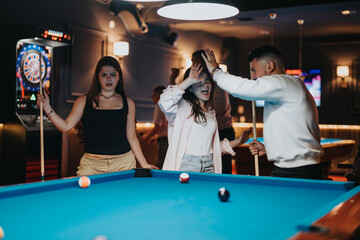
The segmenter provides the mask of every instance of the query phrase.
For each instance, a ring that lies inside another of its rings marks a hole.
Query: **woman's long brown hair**
[[[207,121],[205,113],[200,104],[200,102],[193,92],[190,91],[190,87],[188,87],[185,91],[183,97],[186,101],[190,103],[192,107],[192,112],[190,116],[194,115],[194,121],[197,123],[206,123]],[[192,56],[192,60],[193,64],[197,64],[200,63],[203,68],[203,72],[205,72],[207,76],[210,80],[211,86],[210,96],[209,101],[205,101],[205,107],[208,109],[214,109],[214,102],[213,98],[214,90],[214,82],[212,76],[208,70],[204,61],[202,57],[201,58],[201,53],[202,53],[206,54],[204,50],[201,50],[194,52]],[[187,69],[184,75],[184,80],[189,76],[191,68]]]
[[[101,87],[99,81],[99,73],[101,70],[103,66],[110,66],[115,68],[119,75],[119,80],[117,85],[115,89],[116,92],[124,96],[125,96],[125,93],[123,79],[122,71],[119,63],[116,59],[110,56],[106,56],[101,58],[98,62],[95,70],[91,87],[87,95],[87,99],[91,104],[95,103],[96,107],[98,107],[98,99],[101,89]]]

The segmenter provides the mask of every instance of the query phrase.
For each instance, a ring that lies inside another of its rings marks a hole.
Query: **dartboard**
[[[31,44],[26,46],[22,48],[18,55],[16,64],[17,72],[17,76],[24,88],[28,89],[30,91],[35,92],[40,89],[39,83],[41,78],[43,86],[46,85],[46,82],[49,81],[50,75],[51,66],[50,61],[44,49],[40,45]],[[39,61],[41,64],[41,69],[40,71]]]

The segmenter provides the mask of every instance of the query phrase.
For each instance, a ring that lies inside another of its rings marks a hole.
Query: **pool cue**
[[[254,140],[257,140],[256,129],[256,115],[255,106],[255,102],[256,101],[252,100],[252,116],[253,128],[253,132]],[[259,165],[258,154],[256,154],[255,153],[254,158],[255,176],[259,176]],[[252,79],[251,78],[251,66],[249,66],[250,74],[250,80],[254,80]]]
[[[254,140],[257,140],[256,129],[256,118],[255,105],[255,101],[252,101],[252,114],[253,126],[253,130]],[[254,154],[255,166],[255,176],[259,176],[259,167],[258,154],[256,154],[255,156]]]
[[[45,170],[44,169],[44,135],[43,116],[43,104],[41,100],[40,103],[40,154],[41,172],[41,180],[44,181]],[[40,89],[39,91],[40,95],[43,95],[42,88],[42,83],[41,64],[41,54],[39,51],[39,76],[40,82],[39,80]]]

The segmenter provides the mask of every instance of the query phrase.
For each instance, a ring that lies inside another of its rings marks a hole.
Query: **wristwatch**
[[[222,70],[220,67],[216,67],[213,69],[211,74],[214,75],[217,71]]]

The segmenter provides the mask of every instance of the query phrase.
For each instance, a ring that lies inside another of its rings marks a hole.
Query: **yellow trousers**
[[[78,166],[78,170],[76,174],[79,176],[91,175],[105,173],[114,172],[132,169],[136,167],[136,160],[134,155],[131,150],[128,152],[123,154],[117,155],[100,155],[85,153],[82,157],[80,161],[80,165]]]

